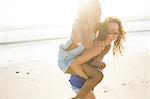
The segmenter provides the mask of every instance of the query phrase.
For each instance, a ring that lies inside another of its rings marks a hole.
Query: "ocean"
[[[59,70],[57,62],[57,58],[59,46],[61,43],[65,43],[69,39],[71,30],[71,26],[59,26],[39,25],[34,26],[15,26],[5,27],[1,28],[0,35],[0,86],[0,98],[5,99],[29,99],[66,99],[75,96],[73,92],[68,81],[69,77],[68,75],[65,75]],[[104,70],[104,78],[102,82],[93,90],[98,99],[102,98],[105,99],[149,99],[150,85],[150,50],[150,28],[149,30],[150,22],[148,21],[141,21],[139,22],[125,22],[124,24],[127,32],[125,41],[123,43],[124,48],[123,55],[118,57],[117,59],[113,57],[111,51],[105,56],[103,61],[108,65]]]
[[[38,25],[38,24],[36,25],[29,25],[11,26],[1,26],[0,29],[0,45],[13,43],[26,42],[39,41],[46,40],[57,39],[66,38],[70,37],[72,25],[71,24],[65,25],[52,25],[42,24]],[[127,34],[136,33],[144,34],[143,33],[143,32],[147,34],[150,30],[150,20],[147,20],[143,21],[135,21],[123,22],[123,25]]]

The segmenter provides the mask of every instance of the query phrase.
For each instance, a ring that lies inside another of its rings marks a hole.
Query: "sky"
[[[0,26],[7,26],[26,25],[43,24],[60,25],[65,24],[69,24],[73,22],[73,21],[76,17],[76,11],[79,0],[0,0]],[[102,4],[102,9],[103,15],[102,13],[102,18],[104,18],[108,16],[130,17],[131,16],[145,15],[150,14],[150,7],[148,7],[148,4],[150,4],[150,0],[101,0]]]
[[[125,17],[132,16],[136,16],[144,14],[148,14],[149,13],[150,15],[150,7],[147,5],[150,4],[150,1],[148,0],[102,0],[103,15],[105,16],[110,15],[125,16]]]

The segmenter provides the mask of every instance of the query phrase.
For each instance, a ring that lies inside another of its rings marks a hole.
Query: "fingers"
[[[107,65],[103,62],[100,62],[99,66],[97,67],[101,70],[103,70],[106,66]]]

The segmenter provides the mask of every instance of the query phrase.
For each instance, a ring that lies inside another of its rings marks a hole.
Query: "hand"
[[[101,61],[97,61],[95,58],[93,61],[92,59],[91,65],[96,66],[98,69],[103,70],[106,66],[106,64],[105,63]]]
[[[99,69],[102,70],[106,67],[106,64],[104,62],[100,62],[98,66]]]
[[[102,56],[97,56],[93,58],[92,61],[93,64],[99,64],[99,62],[101,62],[103,58]]]

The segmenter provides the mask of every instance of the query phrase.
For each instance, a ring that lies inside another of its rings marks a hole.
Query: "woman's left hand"
[[[106,64],[100,60],[103,60],[101,59],[103,58],[100,59],[100,57],[96,57],[91,61],[91,65],[95,66],[101,70],[103,70],[106,66]]]

